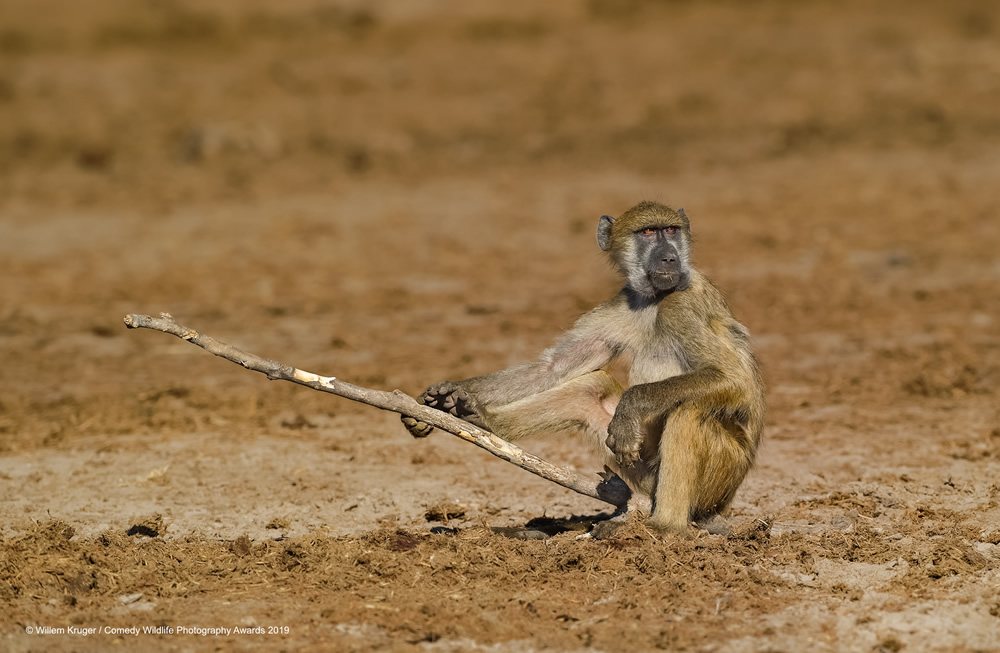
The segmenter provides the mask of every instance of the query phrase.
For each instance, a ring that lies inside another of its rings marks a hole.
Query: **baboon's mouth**
[[[688,275],[678,270],[669,271],[665,270],[653,270],[648,275],[649,284],[655,292],[660,293],[670,292],[686,288],[688,281]]]
[[[675,286],[679,278],[676,273],[658,271],[654,271],[649,275],[651,283],[656,287],[661,289],[665,289]]]

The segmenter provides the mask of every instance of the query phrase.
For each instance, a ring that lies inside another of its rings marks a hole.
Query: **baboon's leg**
[[[495,434],[509,442],[536,435],[579,434],[602,459],[605,465],[621,477],[634,490],[649,493],[653,487],[651,470],[656,465],[643,461],[624,469],[617,465],[614,455],[607,446],[607,429],[623,391],[622,386],[607,372],[599,370],[575,378],[555,388],[501,407],[487,407],[484,411],[484,419]]]
[[[727,507],[752,464],[744,448],[740,447],[732,432],[715,419],[706,415],[703,409],[682,405],[673,411],[667,419],[660,442],[660,460],[653,496],[653,512],[649,520],[652,525],[667,530],[681,531],[686,529],[690,519],[707,517]]]
[[[516,441],[528,436],[569,433],[580,433],[603,454],[611,455],[604,442],[607,436],[607,428],[623,390],[619,383],[608,373],[599,370],[572,379],[561,385],[541,393],[501,406],[487,406],[482,410],[484,419],[494,433],[505,440]]]
[[[650,493],[653,486],[655,462],[651,464],[643,461],[624,469],[619,468],[614,455],[606,445],[607,429],[623,391],[621,385],[607,372],[597,370],[572,379],[557,387],[502,406],[481,406],[456,383],[443,383],[432,387],[424,396],[425,403],[444,410],[484,427],[505,440],[514,441],[531,436],[580,434],[591,448],[601,457],[605,464],[635,490]],[[430,427],[422,422],[406,423],[411,432],[418,437],[431,431]],[[653,441],[651,458],[655,458],[657,441]]]

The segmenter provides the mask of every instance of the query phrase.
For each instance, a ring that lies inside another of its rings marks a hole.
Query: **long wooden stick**
[[[198,346],[215,355],[239,364],[248,369],[265,374],[269,380],[285,380],[417,419],[455,435],[484,449],[496,456],[541,477],[584,495],[606,502],[620,509],[625,509],[632,493],[619,477],[612,475],[606,479],[596,474],[581,474],[547,462],[492,434],[450,414],[423,405],[399,390],[388,392],[361,387],[330,376],[322,376],[249,353],[180,324],[168,313],[161,313],[158,318],[140,314],[127,314],[123,320],[128,328],[146,328],[171,334]]]

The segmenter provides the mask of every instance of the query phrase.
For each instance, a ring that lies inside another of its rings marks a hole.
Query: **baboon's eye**
[[[643,235],[650,236],[655,234],[656,232],[656,228],[652,227],[646,227],[640,230]]]
[[[678,232],[678,227],[674,226],[669,226],[665,228],[666,233],[671,235],[676,234],[677,230]]]

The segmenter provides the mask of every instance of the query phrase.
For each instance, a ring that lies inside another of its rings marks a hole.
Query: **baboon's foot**
[[[480,428],[489,429],[477,410],[477,403],[471,395],[457,384],[452,382],[442,382],[429,387],[420,397],[421,403],[450,414],[466,421]],[[401,421],[412,436],[416,438],[425,438],[434,430],[433,426],[421,420],[407,416],[401,416]]]
[[[401,421],[412,436],[416,438],[423,438],[428,436],[435,428],[425,422],[401,414]]]
[[[590,538],[597,540],[602,540],[611,538],[627,524],[627,513],[622,513],[611,518],[596,523],[588,534]]]
[[[609,539],[619,534],[624,535],[634,530],[642,530],[646,517],[645,513],[636,508],[634,504],[630,504],[628,508],[615,514],[611,518],[596,522],[588,534],[590,538],[597,540]]]
[[[427,388],[422,397],[422,401],[426,405],[442,411],[447,412],[476,426],[484,429],[488,428],[482,418],[476,401],[472,395],[459,385],[453,382],[443,382]]]
[[[728,520],[721,515],[717,513],[695,521],[696,527],[705,531],[713,535],[727,535],[731,532],[732,527]]]

